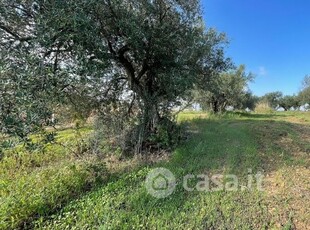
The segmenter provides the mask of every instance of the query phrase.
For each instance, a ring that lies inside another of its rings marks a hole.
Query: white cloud
[[[259,68],[258,75],[261,76],[266,76],[267,75],[267,71],[265,67],[264,66],[260,66]]]

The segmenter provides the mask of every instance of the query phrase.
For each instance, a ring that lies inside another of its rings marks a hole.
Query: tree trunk
[[[154,101],[150,99],[143,99],[142,109],[141,107],[142,114],[139,127],[138,128],[138,139],[135,148],[135,152],[140,154],[145,146],[147,140],[153,132],[154,133],[155,133],[159,123],[160,118],[159,115],[156,102],[152,102]]]
[[[145,81],[139,82],[141,83],[140,87],[141,91],[142,89],[140,97],[142,100],[141,109],[140,107],[142,114],[141,113],[140,125],[138,131],[138,136],[139,136],[136,148],[136,153],[141,153],[147,141],[151,134],[155,132],[159,122],[158,103],[158,99],[154,93],[155,92],[154,87],[154,78],[155,74],[150,71],[146,73],[146,77]]]
[[[214,113],[218,113],[219,111],[218,101],[214,99],[211,104],[213,106],[211,108]]]

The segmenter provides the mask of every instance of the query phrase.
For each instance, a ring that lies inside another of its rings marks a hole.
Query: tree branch
[[[124,66],[127,73],[130,77],[133,80],[135,77],[135,71],[133,66],[124,55],[128,50],[129,52],[129,48],[126,46],[125,46],[121,48],[118,53],[118,57],[117,57],[121,64]]]
[[[147,71],[149,67],[147,63],[147,62],[146,58],[143,62],[142,68],[137,77],[137,80],[140,80],[142,77]]]
[[[10,28],[2,24],[0,24],[0,29],[4,31],[12,36],[16,39],[22,42],[24,41],[28,41],[33,39],[33,37],[21,37]]]
[[[19,36],[8,28],[9,27],[5,27],[5,26],[0,24],[0,29],[4,30],[4,31],[12,36],[17,39],[19,39]]]

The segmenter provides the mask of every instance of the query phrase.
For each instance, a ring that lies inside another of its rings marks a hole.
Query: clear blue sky
[[[285,94],[293,94],[298,92],[300,88],[302,80],[306,74],[310,74],[310,0],[201,0],[204,11],[204,15],[206,26],[215,28],[220,32],[225,32],[230,40],[230,44],[227,50],[227,56],[231,57],[236,65],[245,64],[248,70],[256,74],[255,82],[251,83],[250,87],[253,93],[260,96],[268,92],[275,91],[281,91]]]

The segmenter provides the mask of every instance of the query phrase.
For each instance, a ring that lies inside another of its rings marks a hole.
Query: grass
[[[188,139],[175,150],[168,159],[150,163],[141,162],[137,159],[120,160],[112,156],[98,159],[93,156],[77,155],[72,152],[74,140],[77,141],[73,130],[63,130],[59,137],[62,143],[72,144],[71,149],[60,146],[52,146],[44,153],[38,153],[30,156],[25,152],[17,156],[10,151],[0,162],[1,175],[0,180],[1,192],[0,229],[24,227],[40,229],[306,229],[310,226],[309,219],[310,198],[309,193],[310,163],[309,159],[310,145],[310,114],[302,112],[284,112],[286,113],[258,114],[228,113],[219,117],[201,113],[181,113],[178,120],[188,127]],[[182,177],[187,174],[236,174],[243,186],[247,184],[248,168],[254,173],[260,171],[265,175],[263,193],[257,190],[204,192],[186,192],[182,186]],[[149,195],[144,185],[147,174],[156,167],[163,167],[172,171],[178,181],[173,195],[163,199],[156,199]],[[88,134],[90,130],[86,129],[84,133]]]
[[[77,156],[77,144],[81,139],[89,134],[91,130],[88,128],[84,128],[76,132],[76,130],[70,129],[59,132],[57,139],[58,144],[45,146],[44,150],[32,152],[28,152],[24,146],[18,145],[10,149],[5,151],[0,163],[0,229],[23,227],[27,227],[30,222],[40,216],[47,215],[58,209],[66,202],[79,196],[82,191],[87,191],[97,178],[95,168],[97,163],[94,157],[86,156]]]

